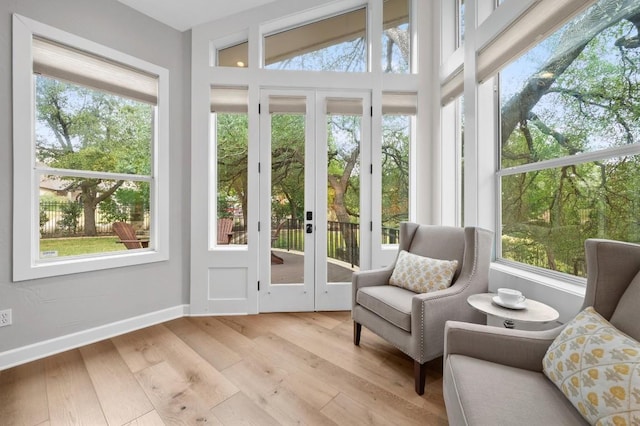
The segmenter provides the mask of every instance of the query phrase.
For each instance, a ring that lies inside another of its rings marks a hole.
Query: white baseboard
[[[181,305],[101,326],[75,333],[7,351],[0,353],[0,371],[9,368],[89,344],[160,323],[188,315],[189,305]]]

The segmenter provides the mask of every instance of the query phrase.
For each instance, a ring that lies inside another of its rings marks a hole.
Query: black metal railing
[[[360,223],[352,223],[329,221],[326,228],[327,236],[327,257],[349,263],[352,267],[359,266],[360,248]],[[290,251],[304,251],[305,221],[298,219],[286,219],[282,220],[273,220],[271,227],[272,233],[270,247]],[[246,227],[242,219],[235,219],[233,230],[232,244],[247,244]],[[399,228],[382,227],[382,244],[399,244]]]
[[[41,201],[39,207],[40,211],[39,218],[40,235],[44,238],[52,238],[64,236],[80,236],[84,235],[85,225],[84,211],[81,203],[76,201]],[[103,211],[99,206],[95,213],[95,221],[97,233],[103,235],[113,233],[111,226],[112,222],[121,220],[123,219],[113,219],[108,212]],[[128,206],[119,206],[119,213],[129,218],[134,210],[136,206]],[[148,212],[144,212],[143,217],[143,229],[149,229],[149,216]]]

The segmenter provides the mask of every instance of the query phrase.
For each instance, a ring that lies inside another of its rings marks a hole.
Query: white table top
[[[524,322],[541,323],[546,323],[556,320],[559,316],[558,311],[551,307],[543,303],[530,299],[524,300],[525,308],[517,310],[505,308],[494,303],[492,300],[496,293],[483,293],[481,294],[475,294],[468,297],[467,302],[474,308],[488,315],[491,315],[506,319]]]

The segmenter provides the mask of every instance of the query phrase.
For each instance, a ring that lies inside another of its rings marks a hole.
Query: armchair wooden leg
[[[354,341],[354,345],[358,346],[360,342],[361,332],[362,325],[354,321],[353,336]]]
[[[414,372],[415,386],[415,390],[418,395],[422,395],[424,394],[426,378],[426,363],[422,364],[414,360]]]

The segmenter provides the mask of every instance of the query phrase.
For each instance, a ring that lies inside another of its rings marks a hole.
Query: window
[[[161,227],[166,227],[166,212],[160,207],[167,204],[167,191],[157,183],[166,178],[167,166],[161,156],[166,154],[166,133],[165,108],[158,107],[165,100],[167,71],[163,69],[17,15],[14,19],[14,52],[21,52],[14,57],[14,280],[18,280],[120,266],[166,259],[168,237]],[[121,243],[111,225],[115,222],[127,222],[135,233],[128,237],[141,240],[139,248]]]
[[[411,41],[410,10],[410,0],[385,0],[383,4],[382,68],[384,72],[391,73],[409,73],[411,60]]]
[[[215,186],[217,190],[216,204],[210,211],[216,213],[209,215],[215,219],[215,226],[210,226],[210,247],[228,245],[247,245],[247,210],[248,200],[247,196],[248,174],[248,89],[244,87],[213,87],[211,93],[211,105],[213,144],[216,154],[212,161],[215,166],[214,170]]]
[[[455,210],[457,218],[457,222],[460,226],[464,226],[464,157],[464,132],[465,128],[464,117],[464,97],[462,94],[455,102],[455,123],[456,131],[455,135],[456,145],[456,150],[455,159],[457,166],[457,170],[455,178],[457,183],[456,190],[456,201],[457,205]]]
[[[366,27],[367,17],[366,8],[360,8],[352,11],[266,36],[264,40],[264,67],[270,69],[320,71],[363,72],[367,71]]]
[[[464,43],[465,27],[465,0],[456,0],[456,13],[457,17],[456,28],[457,28],[456,35],[456,47],[460,46]]]
[[[606,238],[640,243],[639,207],[640,195],[637,189],[640,182],[640,53],[635,17],[640,11],[640,4],[633,2],[612,7],[610,2],[600,0],[500,72],[500,169],[498,176],[501,189],[501,259],[582,277],[586,275],[583,241],[588,238]]]
[[[381,173],[382,185],[381,189],[382,203],[381,207],[382,239],[382,244],[399,244],[399,222],[410,220],[410,189],[411,165],[410,161],[413,143],[417,98],[416,94],[406,93],[383,92]]]
[[[243,42],[226,47],[217,49],[217,65],[227,67],[236,67],[243,68],[249,66],[248,51],[248,40]]]

